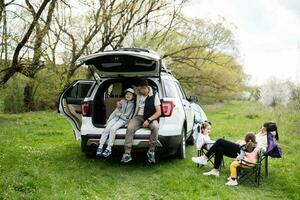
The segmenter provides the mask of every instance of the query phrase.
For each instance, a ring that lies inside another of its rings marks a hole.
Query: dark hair
[[[203,121],[207,123],[210,125],[211,125],[213,124],[209,121],[207,120]]]
[[[201,129],[204,129],[210,126],[211,125],[207,122],[205,122],[201,124]]]
[[[246,144],[245,147],[245,151],[248,152],[252,152],[253,150],[256,146],[256,138],[254,133],[250,132],[246,134],[245,139]]]
[[[268,121],[270,122],[265,122],[263,125],[263,127],[265,127],[268,134],[272,132],[273,132],[277,133],[275,134],[275,138],[278,142],[279,138],[279,136],[276,123],[274,122]]]
[[[136,83],[136,86],[139,87],[148,86],[149,85],[147,80],[145,79],[138,79]]]

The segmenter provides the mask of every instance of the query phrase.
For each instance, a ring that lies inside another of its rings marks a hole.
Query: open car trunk
[[[135,84],[137,80],[136,78],[117,78],[113,79],[110,79],[103,82],[99,87],[95,97],[94,100],[92,112],[92,121],[94,126],[99,128],[103,128],[107,121],[111,113],[115,110],[117,101],[118,101],[124,98],[124,91],[128,88],[130,87],[135,89]],[[148,79],[148,82],[154,91],[160,92],[157,86],[154,81]]]
[[[141,52],[119,50],[117,51],[111,51],[103,52],[83,57],[78,59],[79,65],[84,64],[88,65],[91,70],[97,73],[100,78],[107,77],[159,77],[160,75],[162,65],[161,62],[160,56],[156,54]]]

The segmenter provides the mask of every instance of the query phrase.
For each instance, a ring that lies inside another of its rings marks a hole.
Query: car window
[[[80,84],[76,84],[76,86],[72,88],[67,96],[67,97],[76,98],[83,98],[87,97],[89,91],[92,85],[92,83],[78,83]]]
[[[198,104],[192,103],[191,105],[192,109],[196,112],[195,118],[196,116],[196,121],[199,122],[205,122],[203,121],[208,120],[206,115],[202,108]]]
[[[155,60],[147,59],[135,56],[127,55],[106,55],[89,60],[85,63],[88,65],[93,65],[99,70],[105,72],[134,72],[151,71],[155,70],[158,64]]]
[[[173,81],[169,80],[165,80],[163,81],[164,85],[166,94],[166,97],[179,98],[179,97],[181,98],[178,93],[175,85]]]
[[[178,82],[175,82],[176,87],[179,94],[182,99],[186,99],[186,98],[185,94],[183,90],[179,84]]]
[[[78,84],[77,98],[83,98],[87,97],[87,95],[92,85],[91,83],[89,84]]]

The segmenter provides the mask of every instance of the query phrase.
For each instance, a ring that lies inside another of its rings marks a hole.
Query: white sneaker
[[[208,176],[214,176],[219,177],[219,171],[212,169],[211,171],[203,173],[203,175]]]
[[[231,179],[224,185],[233,186],[239,185],[238,184],[237,180],[233,180]]]
[[[207,163],[207,159],[206,159],[203,157],[192,157],[192,161],[195,163],[203,165],[206,165]]]

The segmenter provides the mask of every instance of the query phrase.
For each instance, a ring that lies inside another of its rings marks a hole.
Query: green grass
[[[79,143],[75,142],[69,123],[62,117],[54,112],[39,112],[9,115],[0,113],[0,199],[145,199],[276,199],[300,199],[299,191],[300,169],[299,153],[300,121],[300,114],[292,111],[272,111],[254,103],[244,102],[232,102],[225,105],[204,107],[208,116],[213,123],[212,137],[224,136],[230,140],[241,139],[247,131],[257,131],[264,121],[271,120],[278,122],[280,134],[280,144],[283,150],[283,159],[269,159],[269,177],[263,181],[259,188],[247,183],[232,188],[224,185],[229,174],[228,166],[232,159],[226,157],[225,165],[219,178],[201,176],[203,172],[209,170],[212,166],[208,165],[200,169],[193,164],[190,158],[197,153],[194,146],[187,147],[187,159],[181,160],[168,157],[158,159],[158,163],[152,167],[148,165],[143,153],[135,155],[132,163],[125,165],[119,163],[121,152],[114,152],[113,157],[105,160],[99,159],[88,159],[81,153]]]

